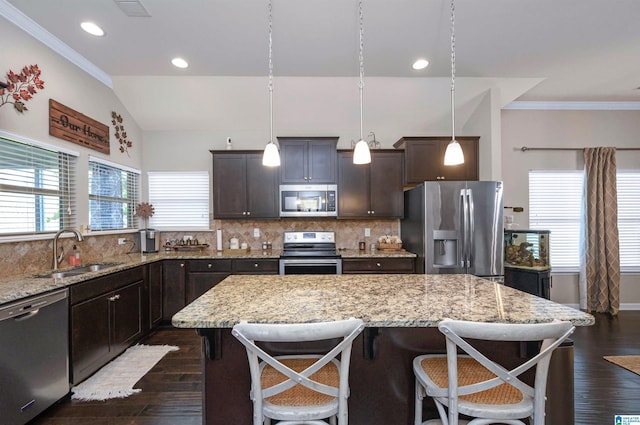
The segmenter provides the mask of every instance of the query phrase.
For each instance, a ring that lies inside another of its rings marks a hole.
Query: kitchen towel
[[[115,398],[124,398],[141,391],[141,389],[134,389],[133,386],[169,352],[178,350],[178,346],[161,345],[163,346],[136,345],[131,347],[118,357],[106,365],[89,378],[71,389],[72,399],[81,401],[104,400]]]
[[[223,250],[222,243],[222,231],[221,229],[217,229],[216,234],[216,249],[217,251],[221,251]]]

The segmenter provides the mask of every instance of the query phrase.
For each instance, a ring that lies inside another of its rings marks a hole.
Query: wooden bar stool
[[[272,419],[279,420],[278,424],[289,425],[299,424],[326,425],[325,419],[329,419],[331,424],[348,425],[347,400],[349,396],[348,380],[351,350],[353,341],[365,327],[361,319],[349,319],[341,321],[297,324],[260,324],[243,322],[233,327],[232,334],[246,347],[251,377],[251,398],[254,407],[253,420],[254,425],[270,424]],[[324,355],[316,354],[272,356],[255,343],[262,342],[308,342],[338,339],[340,341]]]
[[[531,418],[530,425],[545,425],[545,394],[550,357],[553,352],[576,328],[569,322],[555,321],[547,323],[529,324],[482,323],[444,319],[439,325],[439,329],[446,337],[447,355],[422,355],[415,358],[413,364],[415,379],[415,425],[457,425],[461,423],[472,425],[482,425],[496,423],[514,425],[526,425],[521,419]],[[488,358],[469,343],[466,339],[497,341],[542,341],[540,353],[510,371]],[[422,400],[427,395],[434,399],[440,418],[423,422],[422,415]],[[533,387],[522,381],[520,375],[535,367],[535,381]],[[471,421],[459,421],[459,413],[471,417]],[[457,354],[460,348],[465,354]]]

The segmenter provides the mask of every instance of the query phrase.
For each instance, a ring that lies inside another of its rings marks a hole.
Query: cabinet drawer
[[[278,274],[278,259],[238,259],[233,261],[233,273],[258,274]]]
[[[116,290],[127,285],[144,279],[144,267],[136,267],[134,268],[121,271],[73,285],[70,289],[70,304],[74,305],[85,300]]]
[[[414,258],[368,258],[366,259],[343,259],[343,264],[342,266],[344,274],[355,273],[414,273]]]
[[[226,260],[210,259],[205,260],[189,260],[187,264],[189,272],[230,272],[232,268],[232,261],[228,259]]]

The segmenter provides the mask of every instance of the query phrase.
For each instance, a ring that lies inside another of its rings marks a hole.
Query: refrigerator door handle
[[[469,225],[468,218],[468,203],[466,193],[466,189],[460,189],[460,201],[462,205],[462,232],[461,243],[462,245],[461,250],[460,267],[464,269],[466,265],[468,257],[468,229]]]
[[[475,228],[474,211],[474,206],[473,189],[467,189],[468,209],[469,230],[467,240],[467,255],[466,260],[467,264],[467,268],[471,267],[471,255],[473,251],[472,248],[474,245],[474,232]]]

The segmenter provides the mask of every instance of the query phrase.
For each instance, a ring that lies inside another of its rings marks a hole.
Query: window
[[[188,172],[148,172],[149,188],[149,202],[154,206],[154,214],[150,219],[149,226],[158,229],[185,230],[208,230],[210,226],[209,221],[209,174],[205,171],[192,171]]]
[[[17,141],[18,137],[0,131],[0,236],[7,237],[31,234],[53,233],[63,228],[75,226],[76,219],[75,194],[77,153],[34,141]]]
[[[119,165],[94,157],[89,157],[89,223],[93,231],[107,230],[128,229],[137,227],[135,208],[139,198],[139,179],[140,171]]]
[[[550,254],[552,267],[555,272],[578,272],[580,260],[580,230],[582,214],[582,200],[584,175],[583,171],[543,171],[531,170],[529,174],[529,221],[531,229],[550,230]],[[640,171],[619,170],[617,174],[618,208],[618,218],[621,272],[640,272]]]

